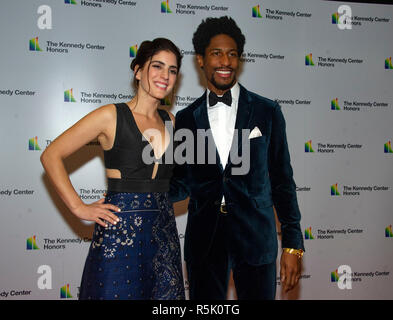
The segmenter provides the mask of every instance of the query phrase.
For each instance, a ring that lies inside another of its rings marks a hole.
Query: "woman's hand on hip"
[[[73,212],[78,218],[89,221],[93,221],[99,224],[104,227],[107,227],[107,222],[115,225],[120,220],[112,211],[118,212],[122,211],[114,205],[110,204],[104,204],[105,199],[103,198],[99,200],[90,204],[83,204],[75,209],[74,208]]]

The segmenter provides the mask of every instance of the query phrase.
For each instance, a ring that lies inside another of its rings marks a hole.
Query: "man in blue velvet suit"
[[[190,299],[226,299],[229,277],[231,268],[238,299],[274,299],[276,290],[276,261],[278,248],[274,204],[281,226],[283,251],[280,262],[281,282],[285,291],[292,289],[298,282],[300,275],[300,263],[304,248],[300,224],[300,217],[286,136],[285,123],[280,107],[277,103],[247,90],[236,81],[245,38],[233,19],[226,17],[208,18],[201,23],[194,34],[193,41],[198,64],[207,80],[207,91],[192,104],[176,114],[176,131],[186,129],[193,133],[194,160],[181,165],[176,165],[171,183],[170,199],[177,201],[190,197],[185,238],[185,252],[190,290]],[[212,163],[208,161],[209,136],[213,144],[217,161]],[[204,145],[199,138],[205,131],[205,136]]]

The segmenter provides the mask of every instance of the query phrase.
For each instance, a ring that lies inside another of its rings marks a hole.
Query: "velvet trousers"
[[[231,252],[231,244],[227,226],[228,220],[224,215],[220,215],[220,217],[213,242],[206,259],[192,263],[187,263],[187,267],[190,295],[190,300],[226,300],[230,273],[232,269],[237,298],[240,300],[274,300],[276,292],[276,261],[270,264],[256,265],[251,265]]]

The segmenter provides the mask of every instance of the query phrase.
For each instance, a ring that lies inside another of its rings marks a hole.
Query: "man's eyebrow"
[[[210,51],[216,51],[214,50],[221,51],[230,51],[228,52],[232,51],[236,51],[237,53],[237,49],[233,48],[228,49],[216,48],[211,48]]]

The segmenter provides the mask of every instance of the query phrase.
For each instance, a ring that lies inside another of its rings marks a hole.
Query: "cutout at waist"
[[[169,187],[170,179],[124,179],[108,178],[108,192],[112,191],[117,192],[169,192]]]

